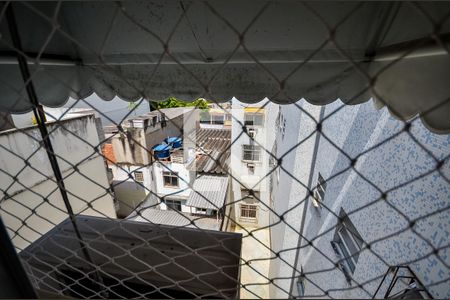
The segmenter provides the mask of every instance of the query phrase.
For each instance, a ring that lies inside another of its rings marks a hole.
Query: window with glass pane
[[[347,266],[352,274],[354,273],[359,257],[359,255],[364,243],[363,240],[351,221],[342,208],[339,215],[342,221],[338,225],[336,229],[334,240],[337,244]]]
[[[261,113],[245,113],[244,120],[244,124],[247,126],[263,126],[264,119],[264,115]]]
[[[173,210],[182,211],[181,202],[176,200],[166,200],[164,201],[168,208]]]
[[[243,145],[243,160],[248,161],[256,161],[256,162],[260,161],[261,152],[261,148],[260,146],[252,145]]]
[[[257,206],[255,205],[246,205],[242,204],[241,207],[241,218],[243,218],[256,219],[257,211]]]
[[[163,174],[163,176],[164,186],[169,187],[177,187],[179,186],[179,182],[178,173],[174,172],[168,172],[164,171]]]

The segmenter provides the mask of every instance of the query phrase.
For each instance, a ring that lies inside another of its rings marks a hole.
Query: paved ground
[[[234,231],[243,234],[242,251],[242,258],[246,261],[263,258],[266,259],[270,258],[270,250],[263,246],[260,242],[264,243],[268,247],[270,247],[270,236],[269,229],[258,230],[253,233],[254,236],[249,236],[245,230],[237,226]],[[268,283],[269,265],[269,260],[264,260],[260,261],[255,261],[250,263],[250,265],[241,265],[241,283],[242,285],[257,283]],[[251,285],[247,286],[247,289],[241,287],[240,296],[243,299],[256,299],[261,298],[265,299],[269,298],[269,284],[265,284],[261,285]],[[249,231],[257,229],[249,227],[245,229]],[[241,263],[245,263],[242,260]]]

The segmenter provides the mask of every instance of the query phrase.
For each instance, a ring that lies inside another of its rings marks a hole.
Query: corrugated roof
[[[194,181],[193,185],[193,189],[190,194],[186,203],[186,207],[187,206],[217,210],[223,207],[227,191],[228,177],[222,176],[204,175],[199,177]]]
[[[218,174],[228,174],[228,168],[230,159],[231,147],[231,129],[226,129],[201,128],[196,130],[195,135],[190,136],[191,140],[195,141],[198,154],[196,158],[188,167],[189,170],[205,173]]]
[[[154,224],[168,225],[177,227],[198,228],[212,230],[219,230],[221,220],[217,220],[214,218],[196,216],[192,216],[188,214],[177,211],[171,210],[163,210],[152,208],[145,208],[139,211],[141,215],[134,214],[134,216],[126,219],[141,222],[146,222]]]

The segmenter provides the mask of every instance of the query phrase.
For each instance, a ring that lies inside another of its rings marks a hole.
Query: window
[[[248,161],[254,161],[259,162],[260,160],[261,152],[261,148],[260,146],[252,145],[243,145],[243,160]]]
[[[168,208],[169,210],[173,210],[182,211],[181,202],[182,201],[172,200],[164,200],[164,202]]]
[[[163,176],[164,186],[167,187],[177,187],[179,186],[179,182],[178,173],[174,172],[163,171]]]
[[[255,165],[253,164],[247,164],[248,172],[249,175],[254,175],[255,171]]]
[[[244,118],[244,124],[247,126],[263,126],[264,120],[264,115],[261,113],[245,113]]]
[[[298,297],[304,297],[305,293],[305,279],[304,275],[302,275],[297,278],[296,286],[297,284],[297,289]]]
[[[361,249],[364,243],[362,238],[342,208],[339,215],[341,220],[337,226],[333,242],[335,243],[334,249],[339,256],[344,259],[346,266],[352,275],[354,273]],[[344,270],[344,274],[348,271]]]
[[[325,180],[319,172],[316,187],[314,191],[313,205],[316,207],[320,207],[322,202],[323,202],[325,195],[327,184]]]
[[[200,213],[205,214],[207,213],[207,209],[203,208],[195,208],[196,212],[196,213]]]
[[[256,205],[242,204],[240,206],[241,210],[240,217],[246,219],[254,219],[256,222],[257,212],[257,207]]]
[[[136,182],[144,182],[144,178],[143,173],[142,171],[135,171],[134,174],[134,178]]]

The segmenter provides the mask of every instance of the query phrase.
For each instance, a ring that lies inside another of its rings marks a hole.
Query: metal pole
[[[26,91],[29,99],[33,105],[33,113],[37,123],[47,155],[51,165],[54,175],[68,214],[81,247],[83,254],[88,262],[94,265],[93,261],[90,255],[77,225],[76,218],[69,200],[57,159],[51,143],[45,122],[46,120],[44,109],[39,103],[35,89],[31,79],[27,61],[25,57],[18,53],[17,54],[17,58],[22,76],[26,87]],[[14,47],[19,51],[23,52],[12,4],[10,3],[6,11],[6,15],[9,29]],[[101,283],[102,283],[101,277],[96,269],[94,273],[96,278],[93,279]]]

